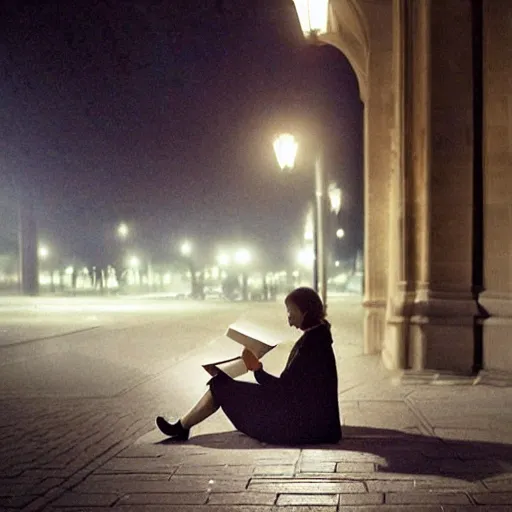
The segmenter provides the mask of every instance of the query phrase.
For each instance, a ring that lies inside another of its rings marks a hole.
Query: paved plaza
[[[482,375],[478,378],[425,372],[418,374],[385,371],[378,356],[361,355],[362,310],[357,299],[338,299],[329,306],[339,370],[339,397],[344,427],[344,440],[336,445],[293,447],[265,445],[236,432],[220,411],[193,430],[187,443],[170,443],[154,428],[153,419],[157,413],[177,417],[203,393],[208,378],[200,363],[234,350],[222,335],[226,323],[239,316],[280,329],[284,320],[281,303],[230,307],[223,305],[208,311],[208,319],[221,323],[210,331],[200,326],[192,334],[188,323],[175,336],[212,338],[207,343],[194,345],[183,357],[175,357],[168,366],[155,364],[141,377],[135,380],[129,371],[141,375],[143,366],[122,352],[123,344],[114,344],[130,385],[110,384],[106,376],[96,375],[94,355],[65,347],[64,341],[76,348],[88,343],[89,329],[68,336],[60,325],[57,344],[31,342],[29,332],[20,346],[15,348],[12,330],[9,346],[1,349],[0,379],[0,511],[142,511],[247,512],[428,511],[512,511],[512,389],[506,376]],[[166,319],[141,313],[137,321],[124,318],[129,333],[145,332],[157,339]],[[264,357],[266,370],[278,374],[297,333],[285,328],[286,341]],[[98,355],[120,326],[110,317],[97,328],[94,350]],[[78,383],[89,370],[91,382],[104,378],[104,387],[90,385],[88,393],[80,392]],[[63,367],[73,351],[84,356],[75,375]],[[200,324],[199,315],[184,309],[183,315]],[[101,366],[101,372],[120,372],[120,366]],[[9,314],[11,325],[15,314],[24,315],[23,304]],[[47,351],[56,364],[47,369]],[[49,327],[44,339],[53,338]],[[36,379],[44,369],[45,378]],[[134,341],[127,337],[126,348]]]

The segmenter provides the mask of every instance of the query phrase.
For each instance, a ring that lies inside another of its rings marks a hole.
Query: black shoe
[[[162,433],[176,440],[183,441],[188,440],[189,436],[190,430],[183,427],[180,421],[173,424],[168,422],[162,417],[158,416],[155,421],[156,425]]]

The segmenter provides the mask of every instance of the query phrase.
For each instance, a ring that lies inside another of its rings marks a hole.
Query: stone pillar
[[[385,323],[387,288],[387,274],[389,262],[387,233],[389,228],[388,210],[389,206],[390,143],[392,116],[392,76],[391,71],[392,49],[390,4],[373,2],[365,4],[365,14],[370,28],[372,45],[368,57],[368,87],[364,98],[364,167],[365,194],[364,285],[364,354],[380,353],[385,337]]]
[[[472,17],[471,0],[394,0],[395,38],[395,96],[394,166],[391,191],[396,205],[393,211],[390,234],[390,249],[395,259],[390,267],[390,296],[388,300],[387,337],[383,357],[388,367],[404,367],[418,370],[428,368],[471,371],[473,364],[473,324],[477,309],[472,296],[472,252],[473,160]]]
[[[484,291],[480,297],[480,302],[490,316],[483,323],[483,365],[486,370],[512,371],[512,171],[512,89],[511,85],[512,67],[512,4],[506,1],[484,0],[483,5],[483,118],[484,141],[483,145],[484,167]]]

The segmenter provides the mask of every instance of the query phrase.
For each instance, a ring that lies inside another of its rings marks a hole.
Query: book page
[[[215,376],[219,373],[219,369],[228,375],[233,378],[240,376],[248,372],[248,371],[241,357],[237,357],[232,359],[224,361],[202,365],[203,367],[210,375]]]
[[[258,326],[247,323],[236,323],[229,326],[226,332],[227,337],[249,349],[256,357],[260,358],[275,347],[282,341],[274,333],[265,330]]]

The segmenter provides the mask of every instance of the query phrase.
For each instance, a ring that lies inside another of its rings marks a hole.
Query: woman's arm
[[[277,377],[268,373],[261,367],[261,368],[255,371],[254,370],[254,375],[257,382],[262,385],[275,385],[279,383],[280,379],[280,378]]]

